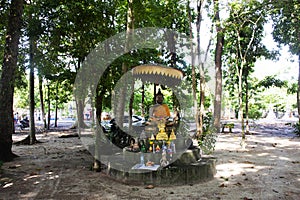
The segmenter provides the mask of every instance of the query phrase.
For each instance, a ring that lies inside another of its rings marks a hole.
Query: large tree
[[[34,23],[35,19],[33,15],[33,5],[31,2],[27,7],[24,12],[24,17],[27,13],[28,14],[28,18],[23,17],[28,20],[27,21],[28,24],[27,29],[27,33],[29,40],[29,108],[30,116],[29,121],[30,127],[28,137],[27,137],[23,140],[18,142],[18,143],[25,144],[29,144],[31,145],[37,142],[36,136],[35,133],[35,122],[34,115],[35,109],[34,88],[34,81],[35,57],[35,53],[37,37],[34,30],[37,28],[34,28],[36,24]]]
[[[272,33],[274,40],[281,44],[288,45],[291,53],[298,56],[299,67],[298,82],[297,101],[298,113],[300,113],[300,4],[299,0],[291,0],[287,1],[273,1],[269,4],[272,11],[272,16],[274,32]],[[300,116],[299,118],[299,124],[300,122]]]
[[[15,155],[13,154],[11,149],[12,145],[12,135],[14,132],[13,109],[13,100],[15,77],[15,72],[17,67],[18,49],[19,40],[21,32],[23,9],[23,0],[13,0],[11,1],[9,18],[7,26],[7,30],[5,47],[2,68],[2,72],[0,82],[0,114],[0,160],[4,161],[8,161],[13,159]]]
[[[215,13],[214,20],[215,25],[217,34],[217,38],[215,50],[215,65],[216,83],[215,90],[214,111],[214,128],[215,126],[217,132],[221,131],[220,130],[221,112],[222,91],[222,57],[224,42],[224,34],[219,14],[220,10],[219,2],[218,0],[214,0],[214,9]]]
[[[224,51],[225,49],[225,55],[228,65],[227,74],[227,86],[232,86],[233,89],[237,84],[238,104],[238,116],[241,121],[242,129],[242,145],[244,145],[245,135],[244,112],[244,102],[245,96],[242,89],[249,87],[245,84],[251,69],[257,58],[268,55],[266,48],[262,43],[263,33],[263,26],[265,22],[265,17],[266,13],[264,7],[257,1],[241,1],[239,2],[234,2],[230,4],[230,13],[226,27],[226,33],[225,37],[226,41]],[[231,93],[236,95],[236,92]]]

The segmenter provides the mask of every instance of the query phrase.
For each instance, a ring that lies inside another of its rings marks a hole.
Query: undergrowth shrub
[[[215,149],[215,145],[217,137],[217,133],[216,135],[215,130],[213,127],[212,122],[213,118],[212,117],[212,112],[211,114],[210,112],[206,114],[203,119],[203,133],[201,137],[198,141],[199,146],[200,146],[203,153],[204,154],[211,154],[213,153]]]
[[[294,131],[295,134],[300,137],[300,123],[299,122],[293,125]]]

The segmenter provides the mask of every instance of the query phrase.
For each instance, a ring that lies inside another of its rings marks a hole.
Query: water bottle
[[[140,155],[140,163],[143,167],[145,165],[144,162],[144,154],[142,152]]]

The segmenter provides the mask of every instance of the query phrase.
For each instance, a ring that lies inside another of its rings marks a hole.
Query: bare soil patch
[[[80,139],[76,137],[64,138],[58,137],[65,134],[75,134],[74,130],[54,131],[38,134],[37,139],[42,142],[31,146],[13,145],[13,152],[20,156],[11,162],[4,163],[0,177],[0,199],[108,199],[229,199],[299,199],[300,195],[300,138],[292,134],[289,126],[272,124],[257,127],[254,133],[247,136],[247,145],[245,150],[241,149],[240,142],[240,135],[236,129],[231,133],[219,134],[214,155],[217,159],[217,173],[214,180],[199,184],[179,186],[145,186],[125,184],[115,180],[104,173],[91,172],[93,158],[84,147]],[[14,142],[26,138],[26,133],[18,133],[13,136]]]

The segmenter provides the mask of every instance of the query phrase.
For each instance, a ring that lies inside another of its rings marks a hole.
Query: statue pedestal
[[[180,156],[177,160],[166,167],[158,167],[155,165],[156,170],[147,169],[141,168],[142,169],[133,168],[129,169],[124,166],[124,170],[120,169],[121,165],[116,168],[112,167],[106,171],[110,176],[118,180],[128,184],[143,185],[149,184],[160,185],[182,185],[199,183],[211,180],[213,179],[216,172],[216,158],[209,156],[201,157],[200,159],[199,149],[195,148],[196,149],[189,149]],[[151,156],[151,152],[148,156]],[[145,154],[145,159],[147,156]]]

